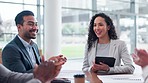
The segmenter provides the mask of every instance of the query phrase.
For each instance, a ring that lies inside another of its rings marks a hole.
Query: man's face
[[[18,27],[19,33],[19,35],[25,40],[35,39],[38,31],[38,28],[36,18],[35,20],[34,16],[24,16],[23,19],[24,21],[22,25],[21,24],[19,29]]]

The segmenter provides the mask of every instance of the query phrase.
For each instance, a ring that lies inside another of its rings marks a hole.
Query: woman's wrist
[[[106,70],[107,72],[111,70],[110,69],[109,66]]]
[[[92,68],[91,67],[91,72],[97,73],[99,71],[97,70],[96,70]]]

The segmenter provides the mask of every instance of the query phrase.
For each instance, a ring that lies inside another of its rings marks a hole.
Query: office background
[[[126,42],[129,52],[130,53],[132,53],[135,47],[140,48],[147,49],[148,47],[148,17],[148,0],[54,0],[59,3],[61,8],[60,13],[61,24],[60,35],[61,33],[60,40],[60,53],[65,55],[68,59],[76,59],[83,58],[84,48],[85,44],[87,40],[88,27],[90,19],[95,13],[103,12],[107,14],[112,18],[116,28],[117,33],[120,39]],[[23,10],[30,10],[34,12],[39,24],[39,32],[37,36],[37,39],[34,40],[38,45],[44,55],[45,46],[44,41],[46,40],[45,37],[45,18],[44,14],[46,11],[44,10],[45,6],[47,0],[0,0],[0,48],[3,48],[17,33],[17,29],[14,22],[14,18],[18,12],[22,11]],[[49,1],[52,5],[52,1],[49,0],[48,3]],[[48,18],[48,20],[54,20],[49,18]],[[52,31],[52,28],[54,29],[54,27],[49,29]]]

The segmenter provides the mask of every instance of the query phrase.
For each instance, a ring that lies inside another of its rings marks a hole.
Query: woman
[[[82,70],[85,72],[91,71],[96,72],[99,74],[109,74],[122,73],[126,73],[130,74],[134,72],[134,67],[132,63],[132,60],[129,54],[128,53],[127,48],[125,42],[118,40],[117,34],[116,33],[115,28],[111,19],[111,18],[103,13],[98,13],[100,14],[95,14],[92,18],[90,22],[89,29],[88,38],[87,43],[85,49],[85,55],[84,59],[83,66]],[[110,67],[106,64],[100,62],[100,64],[95,64],[95,57],[114,57],[116,59],[115,62],[114,67]],[[121,65],[121,60],[123,61],[124,65]]]

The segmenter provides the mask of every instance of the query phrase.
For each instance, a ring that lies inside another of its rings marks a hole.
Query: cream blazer
[[[115,62],[114,67],[110,67],[110,70],[107,72],[105,73],[108,74],[122,73],[126,73],[129,74],[133,73],[135,68],[134,69],[132,58],[129,54],[126,46],[125,42],[120,40],[111,40],[110,42],[109,57],[114,57],[116,59]],[[84,56],[85,55],[84,57],[83,68],[82,67],[83,72],[91,71],[90,70],[93,64],[94,61],[95,63],[95,58],[96,54],[95,56],[97,44],[98,39],[96,42],[95,40],[95,45],[93,45],[93,46],[90,50],[89,52],[87,49],[88,45],[85,46],[85,52]],[[123,65],[121,65],[121,64],[121,59],[123,63]]]

